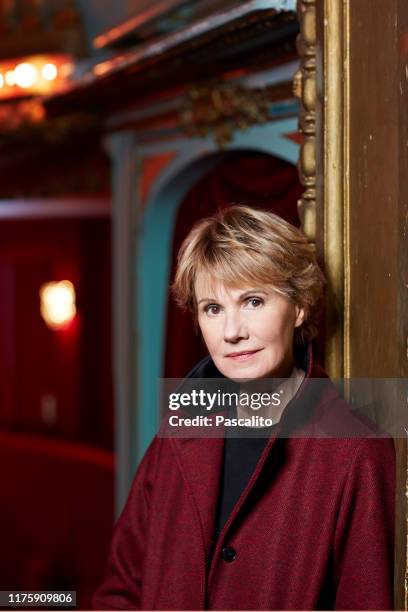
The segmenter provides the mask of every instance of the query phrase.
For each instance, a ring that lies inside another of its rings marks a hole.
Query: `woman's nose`
[[[239,312],[227,312],[225,316],[224,336],[224,340],[227,342],[234,343],[241,339],[248,338],[248,332],[246,323],[244,319]]]

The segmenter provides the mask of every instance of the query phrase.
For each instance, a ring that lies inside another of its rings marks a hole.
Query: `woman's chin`
[[[243,383],[255,380],[258,380],[270,378],[282,378],[282,375],[278,373],[279,371],[279,366],[275,367],[272,366],[268,368],[264,367],[255,367],[248,364],[247,366],[241,365],[236,365],[227,364],[229,365],[221,364],[223,365],[217,366],[219,370],[223,375],[232,380],[239,383]]]
[[[243,384],[251,381],[264,378],[268,372],[264,372],[258,368],[246,367],[228,367],[221,370],[224,376],[235,382]]]

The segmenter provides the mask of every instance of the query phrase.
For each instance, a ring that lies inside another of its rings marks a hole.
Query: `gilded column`
[[[328,0],[318,3],[314,0],[299,0],[297,8],[300,28],[297,45],[300,59],[300,68],[294,79],[294,90],[301,103],[300,118],[300,128],[304,136],[299,162],[300,179],[305,188],[304,194],[298,205],[303,228],[310,242],[316,245],[317,255],[324,268],[328,281],[326,315],[326,368],[331,376],[336,378],[349,376],[349,349],[348,234],[348,195],[347,172],[348,114],[348,89],[347,72],[348,60],[347,39],[348,3],[341,0]]]
[[[300,33],[297,40],[297,44],[300,61],[300,67],[294,78],[294,94],[299,98],[301,106],[299,121],[299,127],[305,138],[300,149],[299,170],[300,179],[305,190],[301,199],[298,203],[299,214],[303,229],[310,242],[314,244],[316,240],[316,13],[315,0],[299,0],[297,9],[300,27]]]

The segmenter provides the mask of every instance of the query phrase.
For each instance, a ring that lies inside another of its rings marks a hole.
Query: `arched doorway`
[[[184,137],[175,141],[162,143],[147,143],[136,147],[135,137],[130,133],[114,136],[109,144],[115,159],[115,180],[117,201],[115,206],[116,248],[115,258],[117,271],[115,320],[118,330],[116,345],[117,380],[123,380],[123,384],[117,385],[117,418],[116,433],[117,445],[121,450],[120,459],[122,479],[118,486],[118,499],[123,500],[135,469],[157,429],[158,422],[157,399],[158,379],[163,376],[168,291],[170,282],[174,229],[179,208],[191,188],[211,171],[226,156],[250,153],[265,154],[287,164],[298,185],[296,166],[300,146],[292,136],[297,130],[297,118],[289,117],[236,132],[225,150],[221,151],[211,137],[188,139]],[[149,186],[147,196],[142,198],[134,189],[134,185],[143,181],[143,163],[145,159],[154,161],[164,158],[168,160]],[[136,169],[136,176],[129,173],[130,168]]]

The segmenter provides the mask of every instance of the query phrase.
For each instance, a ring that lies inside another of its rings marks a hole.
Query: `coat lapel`
[[[214,526],[222,469],[224,445],[224,437],[212,438],[196,437],[198,438],[173,438],[173,444],[180,457],[180,463],[192,492],[193,500],[196,505],[202,527],[203,541],[207,561],[209,558],[212,550]]]

